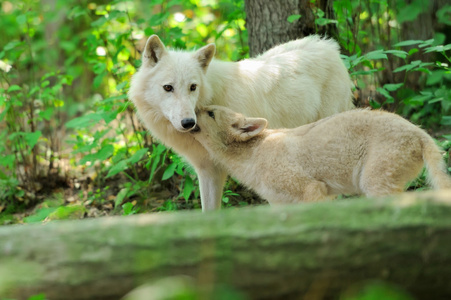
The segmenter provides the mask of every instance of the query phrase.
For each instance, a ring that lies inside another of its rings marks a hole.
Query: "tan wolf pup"
[[[402,192],[408,182],[416,178],[425,163],[428,172],[428,179],[434,188],[451,188],[451,178],[446,173],[445,164],[439,149],[429,135],[403,118],[392,113],[380,111],[355,110],[342,113],[293,129],[266,129],[267,120],[260,118],[248,118],[224,107],[216,106],[209,106],[198,110],[197,128],[191,131],[193,135],[209,152],[211,156],[226,168],[228,172],[246,186],[254,190],[271,204],[293,203],[304,201],[316,201],[340,194],[363,194],[367,196],[379,196]]]
[[[131,81],[129,96],[137,108],[138,115],[152,135],[184,157],[195,169],[199,178],[202,210],[211,210],[220,208],[223,188],[227,173],[224,167],[213,160],[205,149],[187,132],[195,127],[197,121],[195,111],[196,107],[213,104],[225,106],[249,116],[264,117],[270,121],[271,126],[280,127],[296,127],[353,108],[351,92],[352,81],[339,55],[338,44],[334,41],[312,36],[277,46],[254,59],[248,59],[237,62],[224,62],[213,59],[215,52],[215,44],[210,44],[194,52],[167,50],[159,38],[154,34],[148,40],[142,55],[142,65]]]

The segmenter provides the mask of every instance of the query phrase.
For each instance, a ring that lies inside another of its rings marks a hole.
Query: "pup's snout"
[[[193,128],[196,124],[196,121],[192,118],[184,118],[186,119],[182,119],[181,124],[183,128],[188,130]]]
[[[189,132],[193,133],[196,133],[200,131],[200,127],[196,124],[196,126]]]

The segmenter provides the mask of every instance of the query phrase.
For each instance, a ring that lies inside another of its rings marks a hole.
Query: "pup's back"
[[[431,184],[436,188],[451,188],[451,179],[446,173],[442,157],[432,138],[422,130],[395,114],[379,111],[357,110],[346,112],[294,129],[263,130],[265,125],[260,118],[249,118],[236,114],[225,108],[214,107],[208,108],[209,114],[199,113],[200,132],[195,136],[219,162],[227,166],[230,173],[272,203],[279,203],[320,200],[328,196],[340,194],[364,194],[368,196],[378,196],[401,192],[409,181],[414,179],[426,163]]]

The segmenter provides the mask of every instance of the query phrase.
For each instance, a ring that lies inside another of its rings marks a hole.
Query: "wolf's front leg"
[[[200,191],[202,207],[203,212],[215,210],[220,209],[221,205],[223,189],[227,176],[226,170],[220,166],[216,164],[208,158],[205,158],[205,160],[200,167],[196,168],[197,174],[199,179],[200,187]]]

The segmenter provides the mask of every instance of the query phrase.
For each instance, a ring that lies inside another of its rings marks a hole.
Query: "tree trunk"
[[[74,221],[56,221],[45,224],[8,226],[0,228],[0,298],[26,299],[31,295],[44,292],[48,299],[118,299],[134,288],[148,281],[175,275],[189,275],[198,286],[206,287],[225,285],[243,292],[251,299],[337,299],[340,294],[357,282],[372,279],[379,279],[398,285],[419,299],[451,299],[451,190],[447,191],[403,194],[394,199],[376,200],[354,199],[331,202],[309,203],[291,206],[230,209],[204,214],[198,211],[173,213],[150,214],[126,217],[114,217]],[[215,299],[214,293],[204,299]]]
[[[309,0],[285,0],[281,1],[265,0],[245,0],[246,26],[248,31],[250,56],[253,57],[260,54],[276,45],[317,33],[322,34],[328,32],[330,36],[334,36],[333,26],[316,27],[315,20],[320,8],[325,14],[324,18],[329,18],[333,15],[332,0],[322,0],[314,2]],[[292,23],[287,21],[288,16],[299,14],[301,18]]]

